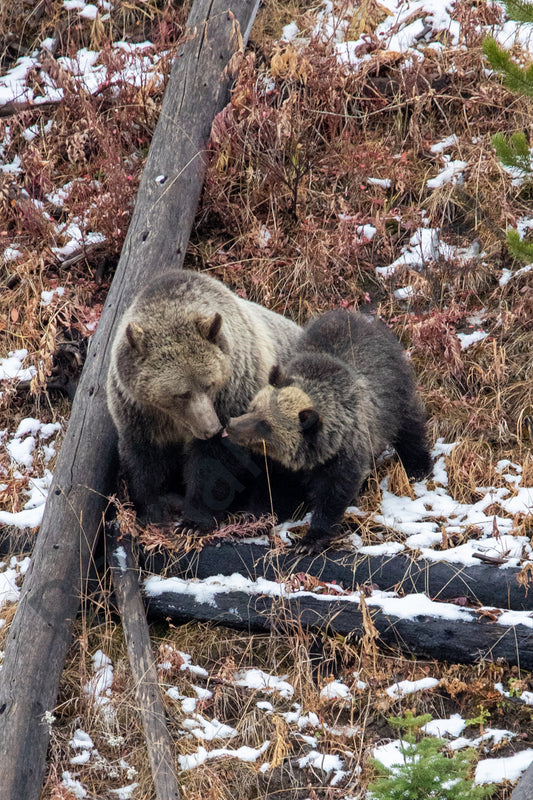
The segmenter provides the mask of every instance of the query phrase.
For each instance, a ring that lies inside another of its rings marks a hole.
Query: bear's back
[[[385,324],[366,315],[339,309],[328,312],[312,321],[304,328],[305,349],[311,352],[324,353],[342,361],[358,375],[374,384],[379,378],[379,383],[387,385],[387,391],[397,385],[411,384],[412,376],[412,368],[406,358],[402,346],[394,334]]]

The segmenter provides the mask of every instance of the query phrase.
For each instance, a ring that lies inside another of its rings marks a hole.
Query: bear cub
[[[421,479],[431,471],[432,460],[426,441],[426,416],[416,392],[415,374],[397,338],[385,325],[364,315],[342,310],[335,310],[311,321],[305,326],[295,352],[283,368],[274,367],[270,375],[270,385],[261,389],[251,402],[246,414],[229,420],[226,431],[232,441],[255,452],[266,452],[269,457],[291,470],[299,472],[305,482],[308,501],[312,510],[310,528],[298,548],[300,552],[320,552],[340,530],[340,523],[346,509],[356,498],[377,457],[387,445],[393,445],[409,477]]]
[[[254,395],[267,383],[272,366],[287,358],[302,329],[292,321],[234,294],[228,287],[209,275],[178,269],[145,286],[120,320],[112,347],[107,386],[108,407],[118,432],[119,457],[131,498],[142,521],[165,522],[179,508],[182,527],[211,530],[228,510],[268,511],[267,492],[257,487],[266,486],[264,460],[250,455],[221,435],[229,418],[243,413]]]

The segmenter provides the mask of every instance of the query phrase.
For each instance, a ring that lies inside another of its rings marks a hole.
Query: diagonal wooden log
[[[260,0],[195,0],[188,21],[189,33],[174,63],[139,189],[137,200],[117,270],[97,330],[93,337],[73,406],[69,426],[58,460],[30,570],[26,576],[18,609],[7,639],[4,663],[0,678],[0,800],[37,800],[43,781],[49,730],[44,714],[55,707],[61,673],[84,588],[92,553],[116,474],[116,434],[105,404],[105,381],[114,326],[142,284],[171,268],[182,265],[204,178],[204,155],[213,119],[228,101],[232,78],[229,62],[236,49],[245,43]]]
[[[533,797],[533,762],[527,769],[520,779],[511,796],[510,800],[531,800]]]
[[[120,529],[116,523],[107,523],[106,530],[107,560],[111,569],[114,590],[120,615],[135,685],[136,694],[144,730],[146,743],[157,800],[181,800],[176,775],[173,743],[165,721],[165,711],[160,691],[157,672],[150,641],[149,630],[139,584],[139,568],[133,555],[130,537],[125,535],[120,538]]]

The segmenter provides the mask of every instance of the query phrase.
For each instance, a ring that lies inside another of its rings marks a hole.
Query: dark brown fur
[[[383,324],[362,315],[343,311],[332,311],[310,322],[305,328],[295,354],[283,370],[275,368],[272,372],[269,386],[262,389],[251,402],[248,413],[230,421],[227,428],[230,438],[237,443],[258,452],[265,448],[268,455],[287,468],[300,472],[305,478],[313,511],[310,528],[304,540],[304,549],[320,550],[327,545],[339,525],[346,508],[356,497],[377,456],[388,445],[395,446],[409,477],[422,478],[431,470],[432,462],[426,441],[425,414],[417,396],[414,372],[394,334]]]

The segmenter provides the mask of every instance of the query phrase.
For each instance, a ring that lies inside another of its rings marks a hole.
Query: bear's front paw
[[[313,555],[326,551],[330,545],[335,534],[329,529],[320,528],[316,529],[310,528],[304,536],[295,544],[294,549],[295,554],[300,555]]]
[[[159,497],[152,502],[141,507],[140,511],[137,515],[137,519],[140,524],[144,526],[149,524],[161,526],[166,526],[172,524],[175,519],[179,516],[183,503],[183,497],[173,493],[169,493]]]
[[[409,469],[406,469],[406,473],[409,479],[412,479],[416,481],[421,481],[429,477],[432,473],[434,465],[434,459],[428,454],[427,458],[423,459],[414,466]]]
[[[216,529],[217,525],[216,519],[210,515],[197,510],[185,507],[176,527],[176,533],[182,535],[189,535],[200,534],[204,535],[210,533]]]

